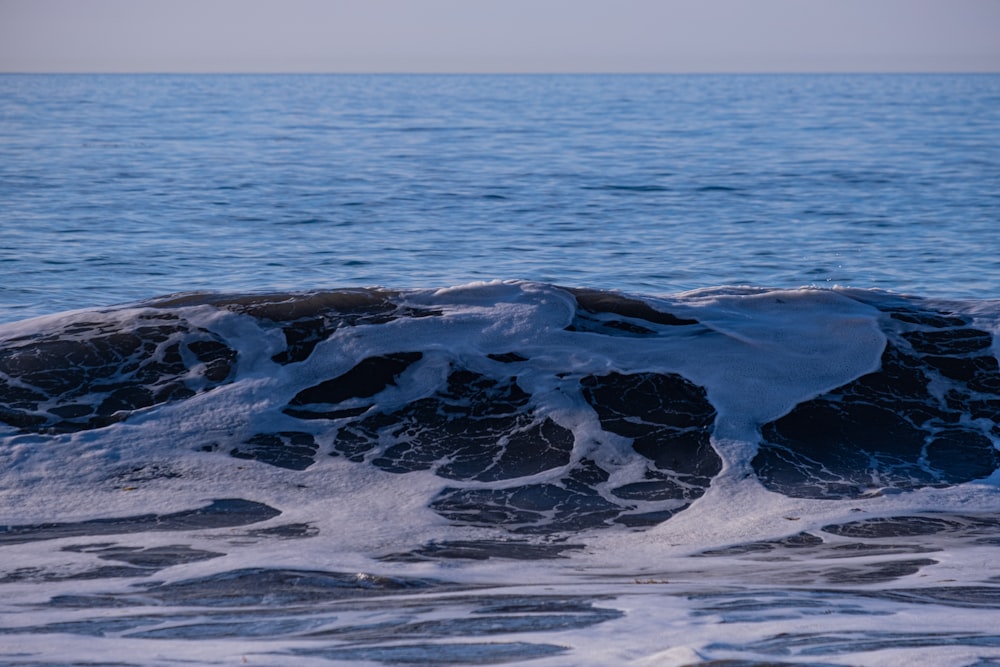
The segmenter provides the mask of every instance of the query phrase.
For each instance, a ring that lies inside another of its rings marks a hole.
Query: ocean
[[[1000,75],[2,75],[0,84],[0,663],[14,665],[434,665],[527,664],[545,666],[1000,665]]]

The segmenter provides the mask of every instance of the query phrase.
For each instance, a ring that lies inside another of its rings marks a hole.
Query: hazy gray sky
[[[637,72],[788,71],[1000,71],[1000,0],[0,0],[0,72],[123,72]]]

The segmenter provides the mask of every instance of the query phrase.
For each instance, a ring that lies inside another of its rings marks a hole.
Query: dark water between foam
[[[418,287],[460,284],[479,279],[516,278],[663,294],[724,283],[785,287],[838,284],[935,296],[987,298],[1000,293],[1000,75],[560,76],[5,76],[0,77],[0,321],[195,289],[241,291],[371,285]]]

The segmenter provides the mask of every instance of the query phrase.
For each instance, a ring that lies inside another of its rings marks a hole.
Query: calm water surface
[[[244,291],[371,285],[414,288],[511,277],[657,294],[723,284],[787,287],[839,284],[937,296],[988,298],[1000,295],[1000,75],[547,76],[84,76],[0,76],[0,321],[191,290]]]

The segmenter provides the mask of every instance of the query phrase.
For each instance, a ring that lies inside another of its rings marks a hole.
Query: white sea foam
[[[998,646],[945,641],[927,654],[912,640],[911,610],[920,611],[923,626],[945,633],[992,632],[984,610],[907,603],[850,592],[833,602],[818,587],[842,562],[826,551],[784,551],[769,559],[731,555],[696,557],[706,550],[778,539],[867,518],[943,513],[995,515],[1000,499],[1000,473],[974,483],[893,493],[893,489],[839,501],[794,497],[770,490],[751,474],[762,426],[804,402],[876,370],[887,339],[874,301],[844,290],[720,291],[644,300],[656,309],[699,324],[663,324],[614,313],[591,314],[599,326],[615,320],[638,324],[650,333],[630,337],[569,329],[578,310],[572,294],[562,289],[535,283],[505,282],[402,293],[399,304],[438,310],[439,315],[340,327],[317,345],[307,361],[285,365],[272,359],[285,345],[279,328],[248,315],[207,305],[175,307],[169,312],[218,336],[239,353],[232,381],[182,400],[136,410],[125,421],[74,433],[5,434],[0,452],[0,525],[15,526],[183,512],[221,498],[242,498],[280,509],[282,515],[252,528],[308,523],[319,535],[288,541],[251,537],[248,527],[52,539],[3,545],[6,573],[22,573],[27,581],[9,583],[3,623],[8,629],[80,620],[84,611],[43,605],[48,595],[80,596],[129,591],[130,580],[67,578],[103,561],[80,561],[80,545],[108,542],[143,549],[181,544],[225,557],[173,565],[156,573],[156,580],[168,583],[248,568],[370,572],[492,586],[478,597],[575,595],[623,612],[623,617],[578,629],[490,635],[490,642],[538,641],[573,647],[573,653],[537,658],[538,665],[590,664],[679,665],[729,657],[805,658],[792,643],[769,654],[766,641],[778,635],[857,637],[860,646],[835,648],[833,639],[815,644],[817,661],[850,659],[851,664],[967,664],[982,656],[1000,657]],[[348,372],[364,359],[404,352],[424,354],[372,400],[387,413],[436,394],[454,365],[498,380],[516,372],[517,384],[531,396],[531,408],[575,433],[574,451],[567,469],[586,457],[613,471],[602,491],[640,477],[645,469],[626,438],[606,431],[578,389],[579,378],[610,373],[677,373],[705,390],[717,413],[712,442],[724,465],[703,496],[668,521],[642,530],[585,530],[557,537],[511,535],[501,526],[457,526],[427,504],[447,488],[501,489],[548,481],[550,473],[485,482],[444,479],[428,469],[398,474],[333,455],[327,420],[299,420],[283,410],[301,390]],[[135,651],[140,663],[157,665],[164,650],[181,659],[218,663],[313,645],[299,634],[251,646],[224,641],[192,647],[183,641],[74,635],[25,652],[51,661],[101,660],[108,650]],[[993,544],[929,535],[920,542],[926,553],[903,552],[896,560],[927,560],[916,575],[892,578],[894,587],[985,586],[997,580]],[[518,543],[526,540],[537,544],[581,544],[558,560],[378,560],[386,555],[456,540]],[[226,449],[256,434],[295,430],[312,434],[320,445],[316,461],[307,470],[290,470],[226,456]],[[107,315],[81,313],[5,326],[4,341],[110,316],[122,328],[139,325],[146,308],[137,306]],[[774,607],[740,614],[740,605],[753,595],[775,600]],[[329,664],[320,658],[284,653],[288,664]],[[512,352],[527,360],[516,367],[488,356]],[[386,607],[369,613],[368,622],[397,618]],[[891,640],[880,648],[871,630],[874,624]],[[24,604],[43,604],[24,617],[12,613]],[[425,605],[444,604],[437,593],[425,595]],[[38,582],[23,574],[35,569],[49,579]],[[852,542],[823,534],[830,545]],[[850,590],[879,589],[862,581]],[[851,562],[876,567],[877,558]],[[141,607],[112,616],[147,613]]]

